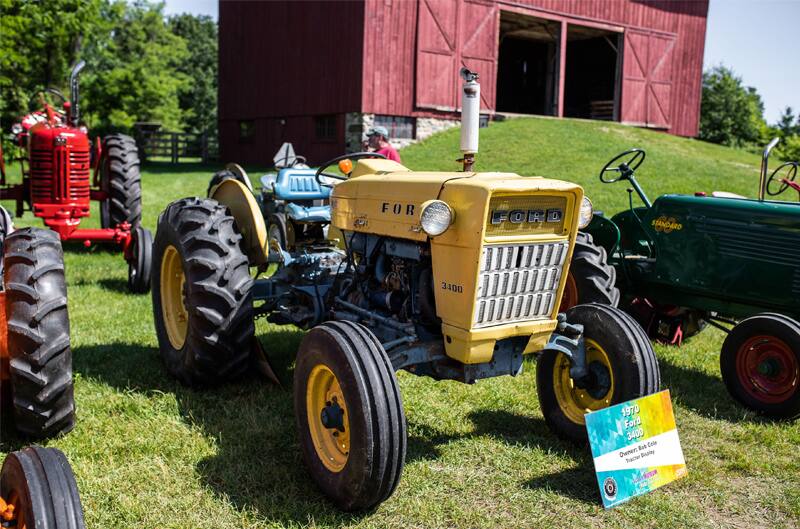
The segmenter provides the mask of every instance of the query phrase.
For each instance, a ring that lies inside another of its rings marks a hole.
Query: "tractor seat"
[[[316,170],[312,169],[286,168],[279,171],[274,187],[275,198],[280,200],[291,201],[322,200],[329,199],[331,188],[320,186],[315,177]],[[304,208],[307,209],[317,209],[315,208]],[[328,221],[330,216],[328,212]]]
[[[747,197],[737,194],[729,192],[721,191],[713,191],[711,196],[718,198],[730,198],[743,199],[747,198]]]
[[[286,203],[285,210],[289,218],[296,222],[319,223],[330,223],[330,206],[313,206],[307,207],[299,205],[295,203]]]

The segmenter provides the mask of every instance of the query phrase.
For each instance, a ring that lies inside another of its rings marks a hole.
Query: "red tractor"
[[[16,215],[20,216],[28,208],[35,216],[43,218],[45,225],[58,233],[62,241],[78,241],[89,247],[94,243],[111,243],[120,246],[129,265],[128,285],[131,292],[142,293],[149,291],[151,259],[152,234],[141,226],[141,184],[138,151],[134,139],[121,134],[112,134],[96,142],[93,154],[87,128],[79,121],[78,75],[85,65],[82,60],[73,67],[70,77],[71,101],[55,88],[37,91],[31,99],[41,100],[42,108],[27,115],[12,127],[14,143],[26,152],[19,159],[22,172],[22,183],[8,185],[0,151],[0,200],[16,200]],[[90,200],[100,201],[101,229],[79,229],[81,218],[90,216]],[[57,100],[59,104],[50,104],[46,99]]]

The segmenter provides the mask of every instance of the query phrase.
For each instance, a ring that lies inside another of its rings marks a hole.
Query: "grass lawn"
[[[528,362],[524,375],[486,380],[470,386],[399,374],[409,429],[409,450],[403,478],[394,496],[374,512],[354,516],[336,511],[317,491],[303,465],[295,436],[291,392],[294,353],[303,332],[258,322],[257,333],[271,355],[284,387],[274,387],[255,377],[214,390],[196,393],[165,376],[158,354],[149,295],[132,296],[125,291],[127,267],[120,254],[74,248],[66,253],[78,423],[73,433],[46,444],[61,448],[73,462],[89,528],[248,528],[312,526],[407,527],[741,527],[785,528],[800,526],[800,425],[766,423],[731,402],[719,375],[718,354],[724,334],[710,328],[679,349],[656,345],[664,387],[670,388],[689,472],[687,478],[607,512],[602,509],[588,449],[560,442],[546,428],[536,398],[534,362]],[[601,185],[596,175],[606,160],[626,148],[637,145],[649,151],[639,179],[652,198],[664,193],[724,190],[755,196],[758,182],[758,155],[613,124],[520,118],[483,129],[477,168],[575,180],[585,186],[596,207],[610,214],[627,206],[625,185]],[[144,167],[144,225],[154,231],[158,213],[174,198],[204,194],[212,167],[196,165]],[[401,151],[405,164],[414,169],[456,170],[459,131],[453,130]],[[0,442],[0,455],[25,443],[8,437]],[[38,224],[28,212],[18,225]],[[87,226],[98,226],[96,211]]]

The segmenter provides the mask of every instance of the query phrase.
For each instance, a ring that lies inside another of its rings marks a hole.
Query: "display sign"
[[[610,508],[631,498],[648,492],[687,475],[687,470],[676,427],[669,391],[664,391],[586,414],[585,419],[598,482],[604,507]]]

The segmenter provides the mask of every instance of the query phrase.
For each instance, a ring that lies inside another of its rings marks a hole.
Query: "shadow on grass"
[[[263,333],[258,337],[269,352],[273,367],[282,385],[281,389],[252,374],[239,381],[204,390],[195,390],[182,386],[165,372],[157,349],[121,343],[76,348],[73,369],[83,377],[94,379],[126,392],[135,392],[147,395],[158,393],[174,393],[183,422],[203,431],[205,435],[214,439],[216,454],[199,462],[196,470],[203,482],[220,496],[227,498],[242,512],[253,511],[270,522],[281,525],[305,525],[312,519],[317,523],[327,525],[343,525],[358,519],[352,515],[340,512],[322,496],[313,483],[303,463],[296,438],[292,397],[292,379],[294,354],[304,333],[300,331]]]
[[[747,410],[738,404],[728,392],[721,378],[693,369],[678,365],[662,357],[659,360],[663,388],[669,389],[673,400],[690,409],[702,416],[708,418],[738,423],[744,422],[763,423],[770,421]]]
[[[597,504],[592,460],[587,447],[561,440],[551,431],[542,418],[518,415],[502,410],[493,410],[485,409],[472,412],[468,417],[475,427],[472,432],[465,434],[446,434],[428,426],[412,425],[413,434],[409,439],[407,461],[432,460],[442,456],[439,447],[454,441],[489,436],[504,443],[551,452],[564,453],[571,459],[576,468],[539,476],[525,483],[526,488],[550,490],[588,504]]]
[[[156,348],[119,343],[76,348],[73,369],[83,377],[97,380],[123,391],[145,394],[170,393],[175,395],[183,421],[201,430],[215,441],[216,454],[199,462],[196,471],[206,485],[222,497],[226,497],[242,512],[252,511],[270,522],[285,525],[305,525],[311,520],[319,524],[341,525],[353,522],[370,513],[355,515],[342,513],[323,497],[312,481],[303,463],[295,432],[295,423],[291,390],[294,354],[304,333],[300,331],[260,333],[259,338],[267,351],[283,388],[279,388],[255,376],[216,388],[200,391],[182,386],[165,373]],[[458,435],[412,426],[407,461],[438,458],[442,445],[459,438],[490,436],[508,443],[567,453],[579,468],[592,468],[584,448],[558,440],[549,430],[542,419],[516,415],[502,410],[479,410],[467,417],[476,427],[471,433]],[[590,480],[582,473],[580,479],[569,485],[569,477],[544,476],[525,484],[536,488],[553,488],[580,500],[589,498]]]

